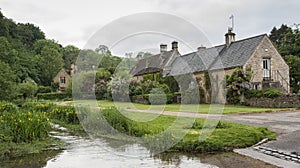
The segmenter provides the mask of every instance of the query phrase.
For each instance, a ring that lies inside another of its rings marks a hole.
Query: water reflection
[[[49,151],[45,151],[39,154],[30,154],[23,157],[16,158],[12,158],[8,160],[2,161],[1,160],[0,167],[3,168],[38,168],[43,167],[47,165],[47,161],[53,158],[58,155],[61,151],[55,150],[51,150]]]
[[[37,168],[41,167],[50,168],[84,168],[82,167],[97,168],[101,167],[110,168],[144,167],[146,168],[155,167],[174,168],[181,167],[186,168],[193,167],[210,168],[221,167],[219,168],[254,167],[270,168],[275,167],[256,160],[231,153],[217,154],[211,155],[179,153],[172,152],[159,154],[151,158],[149,151],[144,147],[138,144],[132,143],[127,143],[120,141],[105,138],[93,139],[69,135],[65,133],[55,133],[55,137],[59,138],[68,144],[66,149],[58,154],[58,151],[47,151],[39,155],[29,155],[25,157],[5,161],[1,163],[0,167],[9,168]]]

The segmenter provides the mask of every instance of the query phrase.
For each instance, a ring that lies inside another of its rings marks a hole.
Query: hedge
[[[260,98],[260,97],[273,98],[280,96],[282,93],[281,91],[277,89],[273,89],[259,90],[253,90],[255,89],[246,91],[245,96],[248,100],[249,99],[253,97]]]
[[[69,93],[61,92],[54,92],[52,93],[38,93],[37,95],[37,99],[39,100],[43,99],[44,100],[60,100],[68,98],[71,98],[71,95]]]
[[[51,87],[47,86],[39,86],[38,89],[37,93],[50,93],[52,91]]]
[[[145,94],[143,95],[138,95],[132,96],[132,101],[137,103],[148,104],[169,104],[173,103],[173,96],[174,98],[173,94]]]

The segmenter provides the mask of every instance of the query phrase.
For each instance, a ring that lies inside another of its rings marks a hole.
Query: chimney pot
[[[167,51],[167,44],[161,44],[160,47],[160,52],[162,53]]]
[[[177,41],[173,41],[172,44],[172,50],[177,50],[178,48],[178,42]]]
[[[232,32],[232,28],[228,28],[228,31],[225,35],[225,42],[227,47],[233,42],[235,41],[235,33]]]

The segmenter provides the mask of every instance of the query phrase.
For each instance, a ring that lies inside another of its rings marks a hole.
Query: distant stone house
[[[61,92],[67,91],[66,90],[66,89],[69,85],[71,81],[71,78],[74,73],[74,67],[75,67],[73,63],[71,66],[71,67],[70,71],[65,70],[64,68],[60,70],[56,76],[54,77],[53,81],[54,83],[58,83],[58,90],[56,91]]]
[[[166,45],[161,46],[161,53],[149,58],[138,61],[135,67],[131,72],[134,76],[136,80],[141,80],[144,74],[149,74],[158,72],[162,72],[163,76],[175,76],[188,73],[192,73],[199,86],[204,90],[206,96],[204,102],[209,102],[211,97],[205,87],[205,72],[208,71],[213,74],[210,76],[218,76],[217,74],[221,72],[225,73],[222,78],[233,73],[235,68],[239,67],[245,69],[250,68],[252,72],[251,88],[260,90],[268,88],[277,88],[286,93],[290,93],[289,74],[289,67],[274,46],[266,34],[260,35],[237,41],[235,41],[235,35],[230,28],[225,35],[225,44],[209,48],[199,47],[197,51],[183,55],[180,55],[178,51],[178,46],[177,42],[173,42],[176,46],[176,54],[174,54],[173,47],[171,51],[165,52]],[[167,57],[163,53],[173,53],[173,56]]]

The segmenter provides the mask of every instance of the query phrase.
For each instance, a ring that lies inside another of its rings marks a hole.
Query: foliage
[[[275,45],[279,52],[283,57],[289,66],[290,68],[290,83],[292,90],[290,90],[294,93],[298,93],[300,89],[299,83],[300,81],[299,67],[300,63],[300,58],[299,60],[300,54],[300,33],[299,28],[297,25],[293,28],[283,24],[280,28],[278,28],[274,27],[271,32],[269,36],[271,40]]]
[[[259,90],[254,89],[246,91],[245,96],[245,98],[249,99],[253,97],[259,98],[264,96],[264,91],[263,90]]]
[[[43,85],[47,86],[51,86],[51,83],[53,79],[62,68],[63,66],[63,62],[61,53],[56,49],[57,48],[45,46],[41,51],[41,54],[37,56],[39,59],[38,63],[40,70],[41,81]],[[51,62],[51,64],[48,63]]]
[[[130,75],[128,71],[120,71],[113,75],[111,82],[108,83],[108,88],[112,95],[114,100],[117,101],[130,101],[128,100],[129,96],[129,89],[130,79]]]
[[[236,68],[233,73],[229,76],[226,77],[227,99],[228,102],[232,104],[236,104],[240,103],[240,98],[250,87],[249,88],[250,84],[249,84],[251,77],[251,71],[252,70],[248,69],[245,71],[244,72],[242,68]]]
[[[283,93],[279,90],[277,89],[266,89],[268,90],[264,90],[264,96],[268,98],[274,98],[279,96]]]
[[[249,99],[254,97],[257,98],[263,97],[270,98],[274,98],[279,96],[283,93],[280,90],[276,89],[270,89],[262,90],[258,90],[252,89],[254,90],[249,90],[245,93],[245,97]]]
[[[298,56],[288,55],[284,57],[287,63],[290,67],[289,71],[290,73],[290,82],[291,88],[293,93],[298,93],[300,89],[300,84],[299,86],[300,78],[300,57]]]
[[[38,86],[37,94],[38,93],[50,93],[52,90],[52,88],[48,86]]]
[[[293,28],[286,25],[282,24],[280,28],[278,30],[275,26],[272,30],[270,34],[270,38],[274,44],[275,44],[279,51],[281,55],[285,56],[288,55],[294,55],[300,57],[300,34],[298,26],[294,26],[297,28]]]
[[[80,51],[80,49],[72,45],[69,45],[63,48],[63,53],[62,57],[64,61],[64,69],[66,69],[68,71],[72,70],[71,69],[71,65],[74,64],[75,64],[77,58]]]
[[[37,92],[38,91],[38,87],[36,83],[31,79],[27,78],[26,80],[19,84],[18,85],[18,90],[19,94],[21,94],[22,95],[24,99],[26,99],[30,97],[32,98]]]
[[[6,105],[5,103],[1,103],[0,105],[1,109],[0,118],[0,135],[5,135],[6,139],[0,139],[0,141],[24,142],[28,142],[39,139],[47,137],[50,130],[50,124],[49,119],[45,113],[22,109],[23,110],[16,109],[15,107],[11,108],[7,108],[8,107],[12,105],[10,104]],[[7,107],[3,109],[3,106]]]
[[[51,85],[51,90],[52,92],[56,92],[59,88],[59,83],[57,82],[52,82]]]
[[[215,129],[212,125],[204,125],[205,121],[204,119],[196,119],[195,123],[191,129],[182,140],[170,149],[175,150],[189,152],[203,152],[223,151],[229,148],[236,147],[234,148],[246,147],[250,146],[258,142],[264,138],[274,139],[275,135],[265,128],[263,127],[254,127],[223,121],[219,121]],[[138,122],[125,117],[115,108],[109,108],[100,110],[103,117],[101,117],[97,111],[90,112],[92,116],[88,123],[94,123],[94,126],[89,125],[90,128],[94,128],[99,134],[99,130],[103,131],[102,133],[114,133],[113,129],[101,128],[101,124],[104,119],[116,130],[126,134],[138,137],[143,137],[146,141],[146,147],[150,149],[151,151],[159,149],[169,143],[173,143],[175,135],[171,132],[161,135],[161,133],[169,128],[176,119],[177,117],[160,115],[153,120],[146,122]],[[199,141],[199,137],[202,131],[208,130],[214,128],[213,134],[203,141]],[[141,118],[145,117],[145,114],[133,113],[127,112],[126,115],[131,115],[137,118]],[[147,116],[151,116],[153,114],[147,114]],[[91,119],[95,122],[90,122]]]
[[[71,95],[67,93],[63,92],[55,92],[51,93],[38,93],[37,95],[37,99],[40,100],[63,100],[71,97]]]
[[[16,93],[16,89],[15,76],[13,72],[9,66],[9,65],[1,61],[0,62],[0,96],[0,100],[10,100],[15,97]]]
[[[32,111],[40,112],[41,113],[46,112],[47,115],[50,119],[51,120],[55,122],[56,120],[62,122],[69,124],[79,124],[79,120],[77,116],[77,114],[78,114],[73,106],[60,106],[50,103],[32,102],[27,102],[29,103],[25,103],[23,106],[24,109],[28,109]]]

